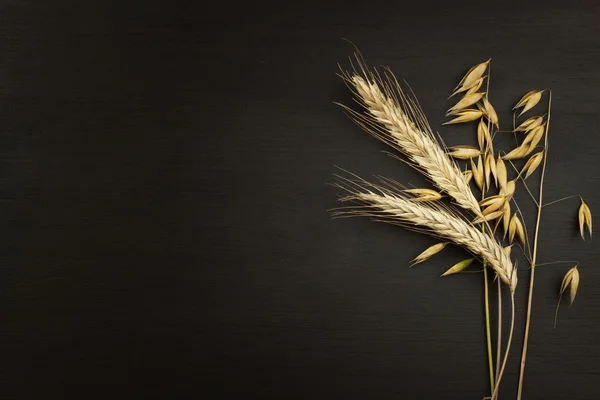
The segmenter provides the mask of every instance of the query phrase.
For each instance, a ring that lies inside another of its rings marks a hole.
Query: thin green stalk
[[[548,152],[548,131],[550,123],[550,118],[552,98],[552,92],[549,90],[548,113],[548,118],[546,126],[545,139],[545,150],[542,170],[540,183],[537,218],[535,231],[531,267],[530,280],[525,327],[524,338],[521,358],[521,362],[518,386],[517,400],[521,400],[522,394],[525,366],[527,354],[530,325],[532,304],[532,299],[534,286],[535,272],[535,267],[537,254],[539,230],[540,223],[543,205],[543,188]]]
[[[489,372],[491,392],[494,392],[495,386],[495,381],[493,359],[491,337],[490,321],[489,300],[488,277],[487,267],[484,262],[484,284],[485,306],[485,313],[486,333],[487,351]]]
[[[511,322],[507,344],[501,368],[498,375],[498,379],[496,381],[496,386],[494,391],[491,396],[492,400],[496,400],[498,396],[498,392],[500,385],[501,380],[505,369],[509,354],[512,340],[514,329],[515,313],[515,309],[514,292],[511,292]]]
[[[487,355],[488,359],[488,365],[490,380],[490,392],[494,394],[495,386],[495,379],[493,357],[491,339],[490,317],[489,304],[489,288],[487,267],[485,262],[483,263],[484,275],[484,291],[486,334]],[[488,63],[488,76],[486,80],[486,90],[485,97],[489,102],[489,94],[491,71],[491,63]],[[491,131],[491,122],[488,118],[487,122],[488,124],[488,130]],[[482,189],[482,199],[485,198],[485,186]],[[487,146],[491,146],[493,143],[487,143]],[[490,233],[493,234],[488,224],[488,229],[490,229]],[[482,231],[485,231],[485,227],[482,227]]]
[[[579,266],[579,261],[577,260],[559,260],[555,261],[543,263],[540,263],[535,265],[536,267],[549,265],[561,263],[575,263],[577,267],[578,264]]]
[[[501,361],[502,327],[502,284],[500,279],[497,279],[498,287],[498,300],[497,298],[498,306],[498,327],[497,338],[496,361],[496,382],[499,377],[499,373],[501,365],[500,366]]]
[[[552,201],[548,203],[543,204],[543,208],[544,207],[563,201],[572,198],[580,198],[581,200],[581,196],[577,195],[573,195],[571,196],[563,197],[563,198],[556,200]]]

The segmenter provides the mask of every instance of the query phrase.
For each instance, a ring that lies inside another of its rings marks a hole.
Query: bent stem
[[[552,92],[549,90],[548,113],[548,118],[546,126],[545,139],[545,149],[540,182],[537,219],[534,237],[533,252],[531,262],[531,267],[530,280],[524,336],[518,385],[517,400],[521,400],[522,394],[525,367],[527,354],[529,333],[531,316],[533,289],[534,289],[535,271],[538,243],[539,229],[543,204],[543,189],[544,179],[547,161],[548,149],[548,131],[550,123],[550,118],[552,98]]]

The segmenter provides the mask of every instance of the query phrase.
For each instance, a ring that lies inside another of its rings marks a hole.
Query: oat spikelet
[[[344,79],[353,87],[360,101],[368,112],[363,114],[344,107],[366,131],[405,154],[414,165],[418,169],[423,173],[440,189],[445,192],[455,200],[457,204],[466,209],[473,211],[476,215],[480,214],[479,206],[464,176],[454,161],[450,159],[431,130],[419,106],[405,95],[393,76],[387,76],[386,80],[369,73],[363,71],[364,77],[356,74],[343,74]]]
[[[466,181],[468,183],[472,180],[473,176],[473,171],[471,170],[467,170],[463,172],[464,177],[465,175]]]
[[[454,94],[467,90],[477,85],[481,86],[481,82],[483,81],[483,75],[485,72],[491,59],[490,59],[485,62],[476,65],[469,70],[461,80],[458,85],[456,89]]]
[[[543,117],[541,116],[534,116],[529,118],[519,125],[515,130],[515,132],[526,132],[531,130],[541,125],[543,121]]]
[[[544,155],[544,151],[541,151],[532,156],[526,163],[523,168],[521,173],[525,173],[525,179],[527,179],[539,166],[543,160]]]
[[[474,93],[478,91],[481,87],[485,78],[485,76],[483,76],[471,84],[472,87],[463,89],[456,92],[451,96],[451,98],[454,94],[459,93],[465,90],[467,90],[467,93]]]
[[[515,213],[511,219],[509,225],[509,242],[512,243],[514,239],[515,235],[516,235],[524,246],[526,242],[526,237],[523,226],[521,222],[516,213]]]
[[[482,191],[485,183],[485,175],[481,157],[478,157],[478,162],[476,165],[471,158],[471,167],[473,175],[474,178],[477,186]]]
[[[458,145],[449,148],[450,152],[448,154],[452,157],[457,159],[466,160],[471,159],[477,157],[481,154],[480,150],[474,147],[466,145]]]
[[[403,191],[409,193],[418,196],[412,199],[414,201],[425,202],[441,200],[442,196],[440,193],[430,189],[426,189],[407,189]]]
[[[508,181],[505,188],[501,188],[500,190],[500,194],[504,196],[508,199],[512,198],[514,194],[516,187],[516,179],[510,181]]]
[[[545,132],[544,125],[535,128],[527,135],[523,142],[522,146],[528,145],[528,149],[525,155],[527,155],[532,152],[543,137]]]
[[[585,240],[584,228],[587,227],[590,237],[592,236],[592,215],[589,206],[581,198],[581,204],[579,208],[578,215],[579,224],[581,237]]]
[[[483,164],[485,180],[485,184],[486,190],[488,190],[490,186],[491,181],[490,178],[491,173],[491,169],[489,161],[490,157],[490,154],[486,155],[488,156],[484,156],[483,160]]]
[[[521,115],[529,110],[540,102],[543,90],[533,90],[524,95],[514,108],[514,109],[523,108],[519,115]]]
[[[443,125],[462,123],[474,121],[480,118],[483,114],[481,110],[471,109],[467,109],[456,113],[457,117],[447,122],[443,123]]]
[[[505,160],[511,160],[520,159],[524,157],[528,152],[530,148],[531,147],[527,144],[523,144],[518,147],[517,147],[502,157]]]
[[[497,166],[496,162],[492,153],[488,153],[487,157],[486,158],[486,164],[488,165],[488,169],[490,170],[491,175],[494,179],[495,184],[498,185],[498,179]],[[489,181],[488,183],[488,188],[489,186]]]
[[[481,92],[476,92],[474,93],[468,93],[458,102],[451,108],[447,111],[447,115],[456,113],[463,110],[472,105],[478,102],[483,97],[485,93]]]
[[[505,238],[509,231],[511,212],[510,204],[511,203],[507,202],[504,205],[503,214],[503,218],[502,220],[503,224],[504,238]]]
[[[489,222],[494,220],[497,219],[503,215],[503,210],[490,212],[486,209],[481,217],[477,217],[473,222],[473,224],[477,224],[485,222]]]
[[[483,215],[487,215],[498,210],[503,209],[504,205],[508,199],[502,195],[495,195],[497,196],[492,196],[485,199],[481,201],[480,205],[483,209]]]
[[[448,243],[446,242],[442,242],[431,246],[418,255],[412,262],[412,266],[423,262],[427,260],[444,249]]]
[[[498,126],[499,122],[497,114],[494,108],[487,98],[488,97],[484,97],[482,100],[482,105],[479,106],[480,109],[488,119],[493,125]]]
[[[570,268],[565,275],[562,282],[559,294],[559,298],[555,314],[555,319],[554,324],[555,328],[558,314],[558,311],[562,297],[567,288],[570,288],[570,305],[572,304],[575,298],[577,293],[580,280],[579,270],[578,272],[577,266]]]
[[[362,206],[358,205],[352,209],[342,209],[334,215],[341,216],[369,216],[377,220],[403,226],[409,229],[420,231],[452,242],[481,257],[492,267],[502,281],[514,291],[517,284],[517,275],[510,259],[506,254],[501,244],[493,237],[483,232],[472,225],[459,216],[433,203],[424,204],[411,201],[400,194],[386,189],[378,188],[366,182],[361,182],[359,185],[351,181],[342,180],[339,185],[351,194],[339,200],[344,201],[359,202]],[[382,193],[380,194],[370,190],[374,188]],[[362,186],[370,186],[371,189],[367,189]]]
[[[500,156],[499,155],[496,161],[496,168],[497,174],[498,184],[501,189],[505,189],[506,188],[507,180],[507,170],[504,162]]]
[[[470,266],[475,259],[473,258],[469,258],[471,259],[466,259],[457,263],[450,268],[441,275],[442,277],[454,274],[461,272],[465,269]]]
[[[491,138],[487,124],[483,118],[479,122],[477,130],[477,138],[479,147],[483,152],[486,146],[486,142],[489,143],[491,142]]]
[[[580,278],[580,276],[577,268],[575,266],[571,275],[570,290],[570,304],[572,304],[576,296],[578,289]]]

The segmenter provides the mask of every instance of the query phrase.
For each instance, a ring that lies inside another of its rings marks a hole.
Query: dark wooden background
[[[336,205],[337,190],[328,185],[337,165],[367,177],[378,173],[410,184],[422,182],[413,170],[380,152],[386,148],[353,125],[333,102],[350,100],[348,91],[335,74],[354,49],[342,37],[354,42],[372,65],[388,65],[414,88],[435,130],[440,128],[452,88],[469,66],[493,57],[491,98],[504,122],[510,121],[510,107],[529,89],[550,87],[555,91],[546,197],[550,200],[573,194],[585,196],[593,211],[600,209],[598,181],[600,73],[600,7],[585,1],[441,3],[404,2],[277,3],[273,5],[163,1],[0,1],[1,262],[0,277],[0,399],[185,398],[400,399],[479,399],[488,393],[480,273],[440,279],[438,274],[465,255],[453,248],[422,266],[407,269],[409,260],[434,241],[400,229],[359,219],[332,220],[326,210]],[[544,215],[540,261],[579,259],[582,282],[573,308],[562,307],[558,329],[551,328],[560,280],[570,265],[539,267],[525,399],[593,399],[599,397],[600,270],[595,243],[578,240],[575,222],[577,199],[549,207]],[[517,332],[501,398],[514,399],[528,271],[522,261],[517,303]],[[449,143],[465,142],[473,132],[451,128],[440,130]],[[525,212],[533,210],[521,192]]]

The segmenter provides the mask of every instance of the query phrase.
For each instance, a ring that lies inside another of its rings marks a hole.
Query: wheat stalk
[[[481,216],[480,207],[471,190],[467,180],[456,164],[446,153],[432,132],[426,119],[419,106],[405,95],[397,81],[393,76],[385,75],[386,80],[362,68],[362,76],[354,72],[341,74],[354,90],[360,102],[369,113],[360,114],[346,106],[342,105],[354,118],[356,122],[368,132],[399,150],[440,189],[453,198],[462,208],[473,211],[476,215]],[[362,60],[357,56],[360,65]]]
[[[517,284],[517,276],[516,271],[511,261],[498,241],[493,237],[479,230],[461,217],[440,205],[417,203],[404,195],[361,180],[361,185],[348,179],[338,177],[338,186],[348,191],[350,195],[340,198],[343,202],[356,201],[363,205],[339,210],[334,215],[349,215],[370,216],[382,221],[401,225],[407,228],[427,233],[450,241],[481,257],[487,264],[491,266],[501,280],[509,286],[513,294]],[[373,188],[381,193],[367,189],[363,186]]]

